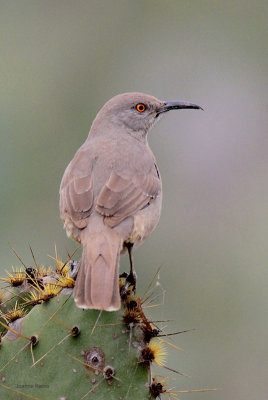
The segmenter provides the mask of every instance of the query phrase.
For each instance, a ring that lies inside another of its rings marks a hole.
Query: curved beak
[[[158,113],[158,115],[162,113],[164,113],[171,110],[182,109],[199,109],[203,110],[203,108],[195,104],[187,102],[171,101],[167,101],[163,103],[163,105],[159,108]]]

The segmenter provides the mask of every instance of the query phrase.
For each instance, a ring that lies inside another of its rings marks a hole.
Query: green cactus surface
[[[22,337],[17,338],[9,330],[8,337],[2,339],[0,376],[2,377],[1,398],[10,399],[17,399],[21,392],[29,398],[48,399],[61,399],[74,400],[87,398],[106,399],[149,399],[147,383],[148,381],[148,369],[137,362],[135,343],[130,343],[130,332],[122,322],[122,314],[118,312],[103,312],[78,309],[70,295],[59,294],[56,298],[35,307],[14,328],[18,329],[22,335],[29,338],[36,337],[39,341],[34,345]],[[75,332],[72,337],[72,328]]]
[[[2,279],[7,286],[1,290],[0,319],[1,342],[0,349],[0,398],[8,400],[29,399],[49,400],[53,399],[66,400],[80,400],[88,398],[117,400],[124,399],[152,399],[150,388],[150,369],[152,361],[161,362],[161,343],[157,348],[159,355],[155,361],[155,353],[150,354],[149,343],[158,332],[157,328],[143,314],[141,301],[130,286],[124,293],[121,310],[114,312],[81,309],[76,307],[72,294],[75,281],[75,272],[73,278],[68,263],[64,264],[56,260],[56,269],[29,268],[25,270],[15,269],[7,277]],[[126,275],[119,279],[119,284],[123,287]]]
[[[0,291],[0,400],[22,400],[26,399],[45,400],[81,400],[85,399],[112,400],[146,400],[160,398],[162,394],[176,398],[177,393],[184,393],[188,391],[174,391],[168,389],[164,379],[152,376],[152,363],[183,375],[165,365],[166,352],[163,342],[169,342],[161,337],[166,335],[144,314],[143,302],[150,297],[152,282],[149,286],[144,300],[137,296],[125,273],[118,278],[122,302],[121,310],[114,312],[81,309],[76,306],[72,295],[79,264],[69,260],[64,264],[56,256],[54,268],[38,266],[35,260],[35,267],[13,268],[5,277],[0,279],[5,286]]]

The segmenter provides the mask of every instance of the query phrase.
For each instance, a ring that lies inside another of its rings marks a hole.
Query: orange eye
[[[140,103],[136,105],[136,110],[140,112],[141,113],[145,111],[146,107],[143,103]]]

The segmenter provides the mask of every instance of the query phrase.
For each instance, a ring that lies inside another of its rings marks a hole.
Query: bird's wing
[[[63,220],[68,215],[76,226],[81,229],[86,227],[88,219],[91,213],[94,198],[93,187],[92,161],[88,156],[86,152],[81,151],[76,154],[74,158],[67,168],[63,177],[60,189],[60,207]]]
[[[132,176],[113,171],[111,174],[109,179],[102,189],[97,199],[96,209],[100,214],[104,216],[104,221],[108,226],[113,227],[129,216],[131,216],[146,206],[159,195],[161,188],[161,182],[154,169],[149,174],[137,174]]]

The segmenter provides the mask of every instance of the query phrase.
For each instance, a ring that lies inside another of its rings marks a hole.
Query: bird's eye
[[[145,111],[146,107],[143,103],[140,103],[136,105],[136,110],[141,113]]]

